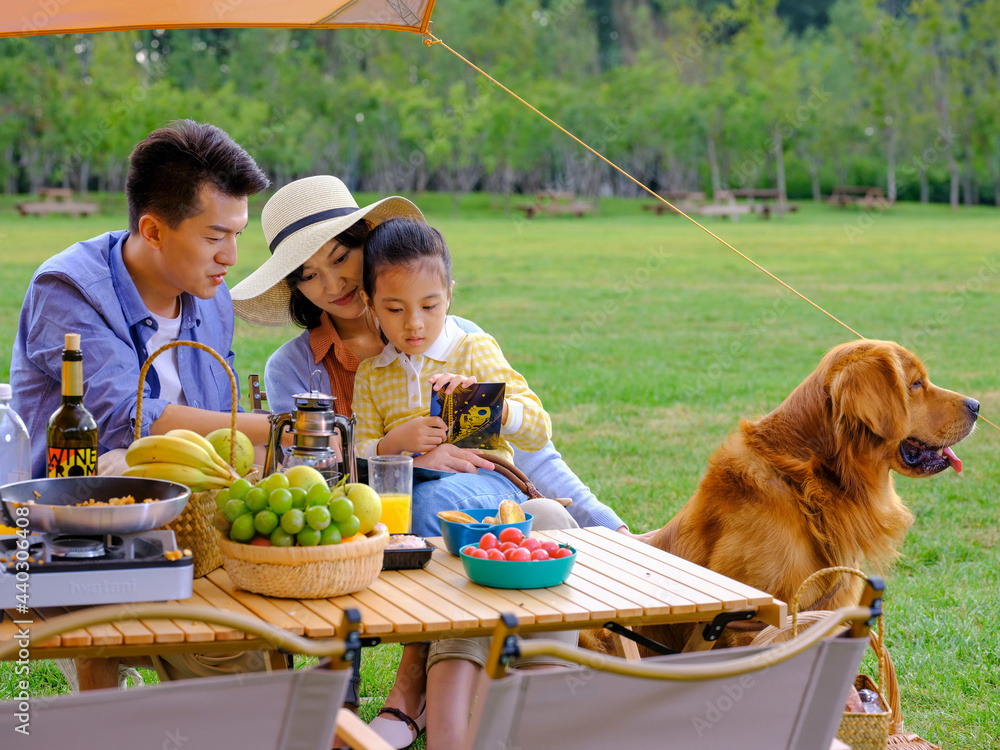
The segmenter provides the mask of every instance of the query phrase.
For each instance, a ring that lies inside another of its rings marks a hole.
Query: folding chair
[[[261,380],[259,374],[248,374],[248,380],[249,392],[252,409],[252,413],[270,413],[267,407],[267,398],[266,393],[261,386]]]
[[[330,750],[336,733],[355,750],[387,750],[391,748],[350,711],[341,708],[351,674],[348,659],[360,645],[357,634],[358,612],[348,609],[343,639],[307,640],[246,616],[208,608],[179,607],[175,604],[143,604],[84,609],[55,618],[32,630],[35,643],[81,627],[127,620],[184,619],[231,627],[253,634],[284,650],[329,658],[315,668],[192,679],[122,691],[115,689],[90,691],[76,695],[32,698],[27,705],[31,747],[105,750],[118,747],[134,750],[224,750],[231,747],[249,750]],[[25,722],[16,700],[0,712],[0,737],[16,737],[15,728]],[[17,642],[0,645],[0,659],[9,659],[17,653]]]
[[[834,611],[792,640],[777,646],[747,647],[655,657],[636,662],[599,654],[544,640],[516,642],[516,620],[506,614],[496,631],[466,743],[466,750],[495,750],[499,748],[537,748],[547,750],[598,748],[682,748],[686,750],[830,750],[849,692],[868,642],[868,628],[881,611],[882,581],[870,578],[860,605]],[[579,665],[564,669],[519,671],[504,675],[503,662],[518,652],[523,656],[543,653],[558,656]],[[839,637],[829,637],[847,622],[855,623]]]

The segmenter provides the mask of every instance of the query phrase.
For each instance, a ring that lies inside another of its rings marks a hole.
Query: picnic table
[[[737,203],[735,196],[731,190],[718,190],[714,196],[714,203],[701,206],[696,209],[697,214],[703,216],[718,216],[727,217],[734,221],[738,221],[739,216],[750,213],[752,210],[751,206],[745,203]]]
[[[783,200],[779,190],[775,189],[755,188],[744,188],[728,191],[737,199],[742,198],[746,200],[752,211],[765,219],[769,219],[772,213],[776,213],[780,218],[787,212],[794,212],[798,211],[798,205]]]
[[[530,219],[539,214],[560,215],[571,215],[578,218],[591,214],[596,210],[593,203],[579,200],[573,192],[559,191],[541,191],[534,194],[532,203],[525,203],[519,204],[514,208],[525,212],[526,218]]]
[[[439,537],[429,540],[438,547],[425,569],[383,571],[374,584],[352,595],[323,599],[279,599],[253,594],[237,588],[222,568],[194,581],[193,597],[176,603],[186,606],[214,608],[249,615],[306,638],[332,638],[343,625],[345,609],[354,608],[361,612],[360,635],[372,642],[404,642],[491,635],[502,613],[514,613],[522,632],[534,632],[599,628],[611,620],[625,626],[667,623],[701,623],[685,650],[704,650],[714,646],[712,623],[719,615],[758,619],[781,628],[786,622],[786,605],[768,594],[616,532],[600,527],[532,533],[534,537],[572,544],[580,555],[566,583],[546,589],[512,590],[482,587],[468,580],[461,561],[447,553]],[[283,657],[262,639],[234,629],[179,619],[167,621],[136,621],[90,627],[31,644],[29,659],[86,657],[117,661],[122,657],[172,653],[224,654],[246,650],[269,650],[274,666],[282,666]],[[31,608],[26,615],[7,610],[0,622],[0,645],[16,638],[25,621],[39,624],[67,613],[66,607]],[[620,650],[625,655],[638,656],[634,643],[625,639]]]
[[[25,216],[32,215],[67,214],[75,216],[84,216],[97,212],[99,207],[96,203],[74,201],[72,189],[64,188],[43,188],[38,191],[42,201],[18,203],[16,207],[20,214]]]
[[[641,209],[653,211],[658,216],[666,213],[670,215],[679,215],[678,210],[687,214],[694,212],[705,203],[705,193],[698,191],[674,190],[656,191],[658,195],[671,203],[675,207],[673,208],[660,201],[644,204]]]
[[[885,197],[883,188],[875,186],[836,186],[827,200],[830,205],[845,208],[849,205],[856,205],[862,208],[869,209],[876,207],[886,207],[890,204]]]

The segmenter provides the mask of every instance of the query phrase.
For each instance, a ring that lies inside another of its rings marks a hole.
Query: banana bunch
[[[226,463],[207,439],[195,432],[176,428],[163,435],[154,435],[141,438],[133,442],[127,450],[125,458],[129,466],[124,475],[161,479],[181,483],[196,492],[226,488],[238,477],[231,467]]]

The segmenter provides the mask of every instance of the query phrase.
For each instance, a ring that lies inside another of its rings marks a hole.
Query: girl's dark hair
[[[179,120],[151,133],[136,146],[130,156],[130,165],[126,181],[126,194],[129,211],[129,229],[137,233],[140,216],[149,213],[157,215],[171,228],[175,228],[183,221],[200,212],[199,195],[202,185],[210,185],[227,196],[248,197],[269,186],[269,181],[251,156],[226,133],[218,127],[189,120]]]
[[[448,289],[451,285],[451,258],[446,244],[440,232],[422,222],[410,219],[397,218],[388,220],[374,228],[369,235],[364,246],[363,287],[370,300],[374,300],[376,281],[380,273],[390,266],[413,266],[429,259],[440,261],[442,279]]]
[[[313,329],[320,325],[324,311],[308,300],[297,287],[302,280],[305,266],[300,266],[283,279],[290,289],[289,312],[294,323],[299,326],[308,329]],[[362,248],[371,229],[365,219],[361,219],[334,238],[344,246],[350,248]]]

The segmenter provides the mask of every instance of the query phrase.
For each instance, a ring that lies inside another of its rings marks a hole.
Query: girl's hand
[[[468,473],[476,473],[480,467],[489,470],[494,468],[493,464],[482,456],[475,452],[457,447],[452,444],[445,443],[432,450],[414,459],[414,466],[442,471]]]
[[[390,430],[379,443],[377,452],[381,455],[399,454],[405,451],[412,453],[425,453],[432,450],[442,444],[447,436],[447,428],[443,420],[438,417],[416,417]]]
[[[477,382],[476,376],[466,376],[450,373],[444,373],[432,376],[427,380],[432,386],[434,391],[444,390],[446,394],[451,394],[459,387],[469,387]]]

